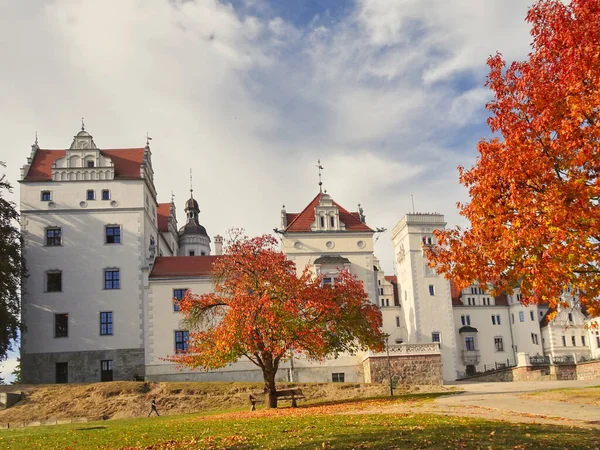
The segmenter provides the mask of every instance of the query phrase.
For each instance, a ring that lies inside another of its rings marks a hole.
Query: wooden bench
[[[304,399],[305,397],[300,389],[284,389],[276,392],[276,396],[278,400],[291,400],[292,402],[291,406],[296,409],[297,405],[296,400],[300,399]],[[258,394],[249,394],[249,400],[251,404],[251,411],[256,410],[256,404],[265,401],[265,393]]]

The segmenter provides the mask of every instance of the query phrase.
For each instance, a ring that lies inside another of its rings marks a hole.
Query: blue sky
[[[194,170],[194,189],[201,208],[200,220],[211,235],[224,234],[227,229],[242,226],[252,235],[278,228],[282,203],[289,212],[301,211],[318,191],[315,161],[322,159],[324,185],[335,200],[352,211],[361,203],[370,226],[391,229],[411,207],[411,193],[418,212],[442,212],[450,225],[464,224],[456,211],[456,202],[467,200],[466,192],[458,183],[457,165],[470,166],[475,162],[477,140],[489,135],[485,105],[491,96],[485,85],[487,57],[500,50],[507,60],[524,59],[530,47],[529,27],[524,21],[529,0],[359,0],[353,1],[297,0],[292,1],[240,0],[221,2],[217,0],[56,0],[31,2],[0,2],[0,59],[4,65],[0,81],[0,119],[3,125],[0,159],[8,162],[7,174],[15,185],[37,130],[41,148],[68,148],[83,116],[100,149],[144,146],[146,132],[150,133],[159,201],[168,202],[172,190],[183,221],[183,205],[188,195],[188,169]],[[389,231],[380,235],[375,249],[387,274],[393,272],[393,253]]]

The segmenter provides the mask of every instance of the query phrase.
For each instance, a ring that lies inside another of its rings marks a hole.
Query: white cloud
[[[202,210],[200,218],[212,236],[241,225],[251,234],[266,232],[279,225],[279,210],[284,202],[289,211],[301,211],[317,192],[316,159],[323,159],[326,185],[336,200],[351,210],[362,202],[370,225],[391,228],[411,207],[410,196],[413,192],[418,210],[444,212],[452,225],[458,221],[454,203],[467,199],[457,180],[456,165],[470,165],[475,157],[474,137],[463,132],[463,128],[486,124],[479,111],[486,99],[483,88],[486,56],[500,49],[507,58],[523,58],[528,50],[527,26],[523,21],[527,4],[519,0],[469,1],[359,1],[347,15],[328,22],[316,18],[307,26],[298,26],[279,17],[240,15],[231,5],[212,0],[188,2],[121,0],[56,0],[52,2],[3,2],[0,6],[0,60],[4,61],[0,89],[4,94],[0,109],[3,137],[0,159],[9,162],[8,174],[15,184],[37,129],[42,148],[67,148],[82,116],[100,148],[143,146],[146,132],[152,136],[153,161],[160,201],[167,201],[174,190],[181,220],[188,191],[187,172],[194,169],[194,189]],[[392,253],[388,235],[380,237],[376,251]],[[381,257],[385,270],[391,271],[391,257]],[[269,7],[258,1],[263,12]]]

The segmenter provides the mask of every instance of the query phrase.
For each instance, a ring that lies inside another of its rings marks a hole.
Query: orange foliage
[[[274,378],[280,363],[292,352],[314,359],[320,359],[342,352],[369,348],[382,350],[381,315],[377,307],[371,304],[361,282],[345,270],[340,273],[336,284],[321,286],[321,277],[315,277],[307,267],[298,276],[294,263],[276,248],[277,242],[273,237],[266,235],[249,239],[238,232],[228,246],[224,255],[213,264],[214,292],[203,295],[188,294],[180,303],[180,309],[184,316],[184,322],[190,327],[188,351],[168,358],[188,367],[209,369],[220,368],[245,357],[262,369],[268,392],[275,389]]]
[[[482,283],[493,283],[499,291],[520,287],[525,302],[555,304],[563,289],[569,286],[580,290],[582,304],[594,317],[600,314],[600,0],[572,0],[568,6],[557,0],[540,0],[529,11],[526,20],[532,24],[532,50],[525,62],[514,62],[507,67],[500,54],[488,58],[490,71],[487,84],[496,96],[487,106],[492,115],[488,120],[491,131],[502,136],[488,140],[484,139],[477,144],[480,156],[475,166],[468,170],[459,166],[460,182],[469,189],[471,201],[458,207],[471,224],[468,230],[456,229],[437,233],[439,247],[428,251],[431,264],[464,287],[476,280]]]

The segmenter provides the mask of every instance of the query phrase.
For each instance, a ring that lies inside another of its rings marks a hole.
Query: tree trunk
[[[277,408],[277,404],[276,387],[275,380],[276,370],[264,368],[263,373],[265,384],[264,393],[265,391],[265,402],[267,408]]]

